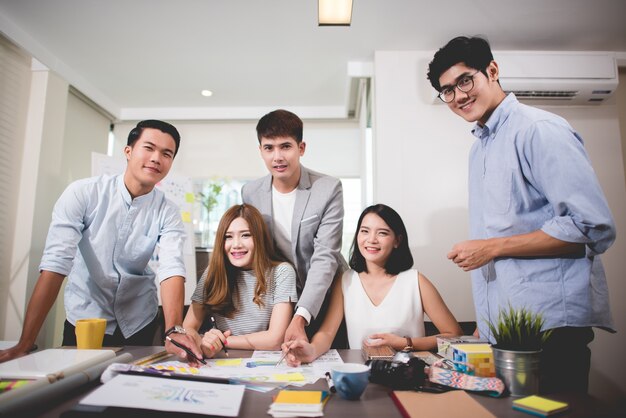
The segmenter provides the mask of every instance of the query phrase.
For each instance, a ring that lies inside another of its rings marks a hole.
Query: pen
[[[120,371],[119,374],[135,375],[151,377],[159,377],[175,379],[182,380],[188,380],[204,382],[227,384],[231,383],[231,379],[225,378],[215,377],[200,375],[185,374],[177,373],[166,371],[158,371],[154,369],[149,369],[144,370],[130,370]]]
[[[336,393],[336,389],[330,373],[328,372],[325,373],[325,374],[330,393]]]
[[[190,356],[193,359],[205,365],[208,363],[202,359],[197,357],[191,350],[170,337],[171,336],[168,336],[165,338],[177,347],[185,351],[189,357]]]
[[[213,315],[211,315],[210,320],[211,320],[212,328],[218,330],[215,319],[214,319]],[[228,358],[229,356],[228,351],[224,342],[223,345],[223,349],[224,353]]]
[[[293,340],[287,343],[288,346],[286,351],[283,353],[282,354],[275,366],[276,367],[278,367],[286,357],[289,352],[291,345],[293,342]]]

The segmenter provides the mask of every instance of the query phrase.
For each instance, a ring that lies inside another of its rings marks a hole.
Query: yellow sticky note
[[[287,373],[285,374],[276,374],[272,375],[272,380],[279,382],[291,382],[304,381],[305,379],[302,373]]]
[[[182,213],[181,211],[182,221],[185,223],[190,223],[191,221],[191,216],[190,212],[184,211]]]
[[[513,401],[513,408],[516,409],[516,407],[520,408],[524,408],[524,410],[529,410],[543,413],[544,414],[552,414],[557,412],[562,411],[568,408],[568,404],[564,402],[561,402],[534,395],[530,396]]]
[[[193,203],[195,200],[194,194],[189,192],[185,194],[185,199],[187,203]]]
[[[216,360],[216,365],[219,366],[240,366],[242,362],[242,358],[238,358],[234,359],[220,359]]]
[[[274,403],[285,403],[308,404],[319,404],[322,400],[322,391],[307,391],[285,390],[281,390],[274,401]]]

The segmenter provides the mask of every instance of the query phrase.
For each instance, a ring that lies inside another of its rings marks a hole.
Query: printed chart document
[[[309,370],[319,378],[323,378],[326,372],[331,370],[334,365],[343,364],[343,361],[340,355],[336,349],[331,349],[309,364],[302,365],[301,368],[305,370]],[[282,355],[282,351],[269,351],[255,350],[251,359],[255,362],[266,362],[273,365],[279,360]],[[287,370],[290,368],[283,363]],[[283,367],[282,365],[278,367]]]
[[[81,404],[90,405],[142,409],[232,417],[238,416],[244,392],[245,386],[168,379],[156,377],[147,377],[131,375],[118,375],[97,389],[82,400]]]
[[[277,367],[277,363],[281,355],[281,351],[260,351],[256,350],[251,358],[220,358],[207,360],[207,365],[198,368],[192,367],[187,363],[176,360],[157,363],[147,366],[153,369],[183,375],[191,375],[202,377],[229,379],[238,382],[246,382],[249,388],[251,383],[262,384],[269,384],[266,387],[268,391],[275,387],[287,385],[294,386],[302,386],[316,382],[319,378],[323,378],[326,371],[330,370],[333,364],[344,363],[336,350],[331,350],[312,363],[302,365],[298,367],[290,367],[284,362]]]

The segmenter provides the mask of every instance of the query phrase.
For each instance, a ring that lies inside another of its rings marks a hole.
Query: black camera
[[[369,360],[366,364],[370,365],[370,382],[380,384],[391,388],[395,390],[407,390],[419,388],[423,385],[426,378],[425,369],[427,363],[416,357],[411,357],[408,361],[392,360]]]

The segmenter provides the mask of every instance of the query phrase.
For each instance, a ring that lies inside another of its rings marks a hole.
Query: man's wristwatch
[[[407,344],[403,349],[403,351],[413,351],[414,349],[413,345],[412,340],[410,337],[406,336],[404,337],[406,340]]]
[[[186,334],[186,330],[180,325],[176,325],[166,331],[165,333],[165,337],[167,337],[173,333],[182,334]]]

